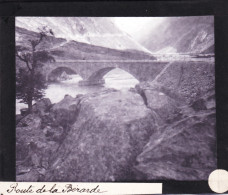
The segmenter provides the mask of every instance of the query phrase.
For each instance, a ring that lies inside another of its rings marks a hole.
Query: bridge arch
[[[46,77],[47,82],[50,74],[54,69],[62,67],[68,68],[72,70],[80,76],[84,80],[79,81],[79,85],[93,85],[100,84],[104,83],[103,77],[110,71],[115,68],[119,68],[127,72],[135,78],[140,82],[153,80],[159,72],[163,70],[168,63],[169,62],[163,62],[139,60],[133,61],[135,60],[72,60],[63,60],[61,61],[57,61],[54,63],[47,63],[42,69],[43,73]]]
[[[98,81],[103,79],[104,75],[105,75],[112,70],[116,68],[114,67],[105,67],[107,68],[102,68],[93,73],[88,79],[88,80],[93,81]]]
[[[61,66],[57,67],[56,67],[48,72],[47,74],[46,72],[46,80],[49,81],[56,81],[58,77],[60,77],[64,72],[68,75],[77,74],[80,76],[77,71],[69,67]]]
[[[107,67],[101,68],[92,73],[88,78],[88,79],[81,82],[81,85],[90,85],[103,84],[105,83],[104,79],[105,75],[106,75],[113,70],[118,69],[119,69],[128,74],[132,76],[135,80],[139,81],[135,75],[131,73],[127,68],[127,70],[124,68],[117,66],[110,66],[112,67]]]

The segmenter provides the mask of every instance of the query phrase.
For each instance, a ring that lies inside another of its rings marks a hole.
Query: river
[[[74,97],[78,94],[86,94],[96,92],[105,88],[113,88],[121,90],[126,90],[134,86],[140,82],[133,77],[133,76],[126,72],[120,69],[116,68],[108,73],[104,76],[105,84],[102,86],[80,86],[79,87],[78,82],[83,79],[78,75],[70,75],[70,79],[63,81],[49,84],[47,89],[45,91],[45,97],[50,99],[52,103],[56,103],[62,100],[66,94],[70,95]],[[19,103],[20,101],[21,100],[16,100],[16,114],[20,114],[20,109],[25,108],[27,108],[27,105],[23,103]]]

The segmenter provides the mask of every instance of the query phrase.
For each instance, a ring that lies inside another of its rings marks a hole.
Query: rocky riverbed
[[[216,147],[215,116],[214,65],[192,64],[173,62],[153,81],[140,83],[134,88],[124,91],[112,89],[106,89],[99,92],[73,97],[66,95],[62,101],[52,105],[49,99],[40,100],[33,107],[33,113],[23,117],[18,117],[16,130],[17,170],[17,181],[109,181],[133,181],[163,179],[182,180],[207,180],[209,175],[216,167]]]

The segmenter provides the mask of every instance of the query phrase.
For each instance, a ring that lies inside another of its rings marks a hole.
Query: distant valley
[[[163,53],[214,53],[214,20],[213,16],[202,16],[200,17],[168,17],[164,19],[162,23],[155,28],[157,29],[150,29],[150,27],[144,27],[148,30],[142,30],[142,34],[137,40],[138,42],[152,52]]]

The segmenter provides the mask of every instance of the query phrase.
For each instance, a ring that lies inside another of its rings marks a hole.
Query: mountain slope
[[[213,53],[214,49],[214,20],[213,16],[195,16],[193,17],[171,17],[167,18],[159,25],[154,29],[150,29],[147,31],[141,32],[143,33],[140,37],[138,41],[144,46],[148,49],[153,52],[170,53],[197,53],[206,52]]]
[[[16,17],[16,26],[30,30],[38,33],[38,28],[43,26],[47,26],[52,29],[56,37],[67,39],[99,46],[122,50],[129,49],[133,49],[141,51],[148,52],[145,48],[136,42],[128,35],[117,28],[111,18],[105,17],[45,17]]]
[[[68,41],[65,39],[48,36],[44,40],[37,48],[39,50],[45,49],[50,51],[54,56],[56,60],[125,60],[133,60],[131,59],[140,60],[145,60],[143,59],[152,60],[156,59],[151,54],[136,50],[121,50],[113,49],[105,47],[98,46],[72,40]],[[16,26],[16,44],[25,46],[30,47],[28,39],[36,39],[40,35],[36,32],[30,31]]]

